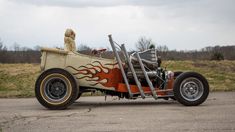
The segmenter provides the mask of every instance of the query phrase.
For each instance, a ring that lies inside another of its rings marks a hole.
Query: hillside
[[[235,61],[167,61],[163,63],[163,67],[165,67],[166,66],[168,70],[175,71],[195,71],[200,73],[204,75],[208,79],[210,86],[210,90],[213,91],[226,91],[235,90]],[[30,97],[34,96],[34,84],[36,79],[40,72],[40,65],[38,64],[0,64],[0,97]]]

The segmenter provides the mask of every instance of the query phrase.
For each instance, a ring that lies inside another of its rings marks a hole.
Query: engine
[[[167,80],[173,76],[174,76],[172,72],[164,70],[161,66],[161,60],[157,53],[156,49],[151,49],[141,52],[139,52],[139,55],[144,65],[146,72],[154,87],[157,87],[161,89],[164,89],[166,85]],[[131,64],[132,63],[135,70],[137,76],[142,86],[148,86],[143,72],[139,63],[137,59],[136,52],[135,52],[130,55]],[[131,71],[128,67],[127,69],[127,76],[129,80],[130,84],[132,84],[134,85],[135,83],[132,72]]]

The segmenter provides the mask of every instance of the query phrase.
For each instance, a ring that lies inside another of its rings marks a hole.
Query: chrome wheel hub
[[[202,82],[198,79],[194,77],[189,77],[191,78],[187,78],[183,80],[180,86],[180,92],[183,98],[189,101],[195,101],[199,99],[203,94],[204,88]]]
[[[53,100],[59,100],[63,98],[66,94],[67,90],[67,88],[66,84],[64,80],[59,78],[53,78],[49,80],[46,83],[45,91],[45,95],[49,98]]]

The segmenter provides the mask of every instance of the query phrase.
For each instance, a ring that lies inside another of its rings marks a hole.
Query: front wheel
[[[184,72],[177,77],[174,83],[173,92],[174,90],[174,96],[178,102],[179,102],[184,105],[189,106],[195,106],[199,105],[204,102],[207,98],[209,93],[209,86],[207,80],[201,74],[194,72]]]
[[[42,73],[38,78],[35,85],[35,95],[39,102],[44,106],[49,109],[64,109],[68,107],[70,105],[76,100],[78,93],[78,88],[75,80],[72,75],[68,72],[62,69],[54,68],[56,69],[50,69]]]

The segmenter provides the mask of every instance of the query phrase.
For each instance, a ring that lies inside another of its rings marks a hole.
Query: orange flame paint
[[[85,66],[81,66],[77,69],[71,66],[67,66],[70,68],[71,68],[77,72],[72,73],[74,74],[72,75],[83,75],[80,77],[76,79],[84,79],[84,77],[86,81],[94,81],[96,82],[89,85],[94,86],[100,84],[106,87],[113,87],[117,88],[118,84],[118,83],[122,82],[122,76],[119,68],[111,68],[113,69],[103,66],[99,61],[95,61],[91,63],[93,64],[88,64]],[[106,65],[110,65],[114,66],[118,64],[116,63],[112,64],[103,64]]]

